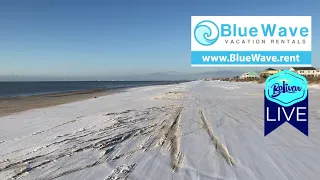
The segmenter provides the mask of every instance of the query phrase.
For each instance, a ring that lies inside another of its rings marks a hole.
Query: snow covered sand
[[[266,137],[263,136],[263,85],[252,83],[235,83],[215,81],[197,81],[175,85],[134,88],[126,92],[111,95],[47,108],[32,110],[0,118],[0,179],[92,179],[113,180],[117,179],[154,180],[184,179],[207,180],[227,180],[231,179],[248,180],[285,180],[317,180],[320,176],[320,100],[320,91],[316,88],[310,88],[309,119],[309,138],[286,123]]]

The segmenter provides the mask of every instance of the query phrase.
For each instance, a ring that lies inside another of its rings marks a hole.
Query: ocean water
[[[172,84],[179,83],[182,81],[63,81],[55,82],[52,81],[48,82],[0,82],[0,97],[9,97],[26,96],[44,94],[48,94],[60,92],[66,92],[86,90],[104,90],[120,88],[138,87],[143,86],[157,85]]]

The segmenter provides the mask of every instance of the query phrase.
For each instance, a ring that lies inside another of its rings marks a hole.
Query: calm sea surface
[[[182,82],[180,81],[77,81],[55,82],[49,81],[51,82],[0,82],[0,97],[9,97],[26,96],[42,94],[47,94],[61,92],[77,91],[86,90],[103,90],[121,88],[137,87],[144,86],[156,85],[173,84]]]

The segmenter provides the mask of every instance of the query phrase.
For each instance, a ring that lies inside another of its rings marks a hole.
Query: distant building
[[[263,77],[268,77],[277,73],[281,71],[282,70],[272,69],[274,68],[269,68],[267,69],[266,69],[260,73],[260,76]]]
[[[289,69],[291,70],[290,71],[296,72],[297,74],[307,77],[315,77],[319,76],[319,69],[317,69],[313,67],[293,67]]]
[[[250,71],[252,72],[247,72],[242,74],[240,77],[242,79],[258,79],[259,77],[259,75],[255,72],[254,72]]]

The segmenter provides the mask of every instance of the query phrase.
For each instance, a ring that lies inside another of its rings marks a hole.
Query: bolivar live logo
[[[267,135],[280,126],[284,123],[287,122],[296,128],[307,136],[308,136],[308,83],[306,78],[293,72],[288,70],[285,70],[278,73],[267,78],[265,85],[264,110],[264,120],[265,124],[264,133],[265,137]]]

